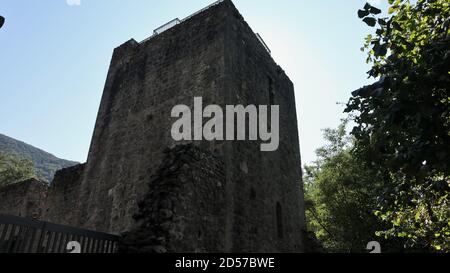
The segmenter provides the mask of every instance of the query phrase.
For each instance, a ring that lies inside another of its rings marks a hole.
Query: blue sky
[[[80,0],[0,0],[0,14],[7,19],[0,33],[0,133],[19,139],[62,158],[84,162],[87,155],[104,84],[113,49],[131,38],[140,41],[151,35],[154,29],[177,17],[181,19],[211,3],[213,0],[166,0],[162,1],[144,0],[81,0],[79,5],[70,5]],[[235,4],[254,31],[260,33],[269,47],[276,62],[280,64],[295,84],[301,149],[303,163],[315,160],[314,150],[324,144],[321,129],[328,127],[336,127],[343,116],[343,107],[336,102],[346,102],[352,91],[369,82],[365,73],[371,68],[365,63],[366,54],[360,51],[364,37],[372,30],[357,18],[357,11],[366,1],[354,0],[324,0],[320,1],[291,0],[234,0]],[[386,2],[379,0],[372,1],[385,10]]]

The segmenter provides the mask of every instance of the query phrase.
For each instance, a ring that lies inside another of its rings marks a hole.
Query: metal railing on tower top
[[[181,20],[177,18],[174,19],[163,25],[159,27],[153,31],[153,35],[140,42],[140,44],[142,44],[150,40],[156,36],[179,24],[184,22],[201,13],[207,10],[212,7],[217,5],[224,1],[225,0],[219,0],[215,2],[196,12],[192,14]],[[255,34],[257,38],[268,52],[271,55],[271,51],[260,35],[260,34],[256,33]]]
[[[153,35],[140,42],[141,44],[144,43],[158,35],[167,30],[178,24],[188,20],[198,14],[202,13],[202,12],[207,10],[212,7],[215,6],[224,1],[225,0],[219,0],[198,11],[192,14],[181,20],[177,18],[176,18],[161,26],[154,30]]]

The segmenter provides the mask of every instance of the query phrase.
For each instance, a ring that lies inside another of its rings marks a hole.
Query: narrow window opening
[[[276,210],[277,228],[277,234],[279,239],[282,239],[283,237],[283,231],[282,214],[282,208],[279,202],[277,202],[276,206]]]
[[[250,193],[250,199],[254,200],[256,197],[256,192],[254,188],[251,188]]]

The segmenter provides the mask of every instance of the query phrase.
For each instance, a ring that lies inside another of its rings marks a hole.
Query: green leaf
[[[388,25],[387,24],[387,22],[383,19],[379,18],[378,21],[378,23],[382,26]]]
[[[392,25],[394,29],[401,31],[403,30],[399,23],[395,21],[391,23],[393,24]]]
[[[366,2],[366,3],[363,8],[364,10],[369,11],[371,9],[372,5],[370,5],[370,4]]]
[[[379,45],[378,49],[377,47],[376,55],[379,56],[385,56],[387,53],[387,44],[381,44],[383,45]]]
[[[363,19],[363,23],[364,21],[368,26],[373,27],[374,27],[376,23],[376,19],[371,17],[367,17]]]
[[[370,14],[369,11],[365,10],[358,10],[358,16],[359,18],[363,18],[369,15]]]
[[[415,215],[415,219],[417,222],[420,218],[421,214],[420,215],[420,210],[418,210]]]
[[[372,6],[369,11],[371,14],[375,14],[376,15],[381,13],[381,10],[377,8]]]
[[[392,6],[390,8],[389,6],[388,13],[389,14],[394,14],[392,13],[396,12],[397,8],[396,8]]]

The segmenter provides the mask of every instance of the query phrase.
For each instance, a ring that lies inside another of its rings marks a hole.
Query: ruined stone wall
[[[83,163],[75,166],[56,171],[54,178],[48,191],[47,206],[43,219],[49,222],[76,227],[78,226],[79,210],[80,205],[83,201],[79,197],[80,192],[81,180],[85,166]]]
[[[141,223],[138,228],[124,234],[120,248],[120,252],[213,252],[224,249],[226,239],[221,235],[225,233],[225,212],[226,208],[225,199],[225,167],[223,161],[205,150],[199,149],[192,145],[181,145],[165,151],[165,157],[162,164],[149,184],[147,192],[139,205],[139,213],[134,218]]]
[[[0,188],[0,213],[12,215],[16,216],[29,217],[54,223],[77,227],[78,225],[80,203],[84,202],[80,198],[80,192],[81,180],[85,164],[81,164],[75,166],[59,170],[55,174],[54,178],[50,186],[46,182],[30,179],[22,182],[16,183]]]
[[[47,183],[33,179],[29,179],[21,182],[8,185],[4,187],[0,188],[0,214],[5,214],[31,218],[40,219],[44,213],[46,208],[46,203],[48,187]]]

